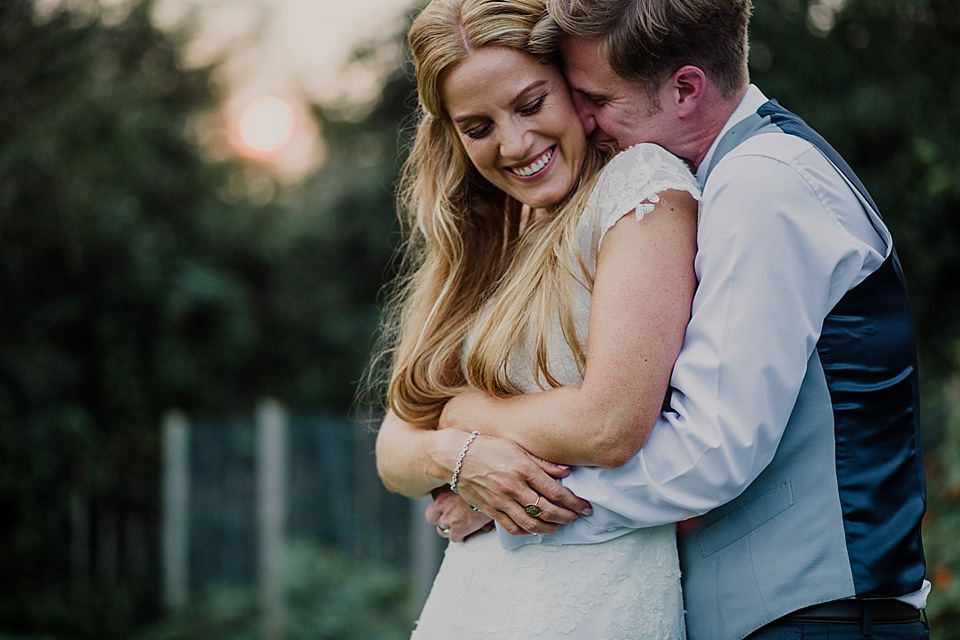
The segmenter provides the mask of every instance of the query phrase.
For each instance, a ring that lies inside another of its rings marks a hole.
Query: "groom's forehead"
[[[614,72],[607,59],[602,43],[598,40],[591,40],[570,36],[561,43],[560,51],[563,61],[563,71],[569,83],[573,89],[582,93],[595,94],[601,93],[625,81]]]
[[[576,36],[568,36],[560,43],[560,52],[565,64],[597,69],[610,67],[602,41],[598,39],[589,39]]]

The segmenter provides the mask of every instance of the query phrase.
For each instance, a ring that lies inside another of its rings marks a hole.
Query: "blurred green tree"
[[[83,638],[117,638],[158,614],[158,425],[164,410],[176,406],[192,412],[246,412],[267,393],[300,408],[348,409],[376,327],[376,295],[391,253],[391,186],[397,148],[389,145],[370,156],[382,132],[374,132],[358,145],[336,142],[337,120],[328,120],[336,172],[319,172],[301,189],[283,187],[265,168],[238,160],[212,161],[199,142],[216,123],[221,94],[215,79],[216,65],[189,69],[182,60],[188,33],[159,31],[152,23],[153,0],[101,7],[96,0],[38,7],[30,0],[0,2],[0,368],[0,589],[0,630]]]
[[[407,606],[409,585],[405,577],[385,567],[365,566],[360,570],[349,563],[336,551],[301,542],[290,545],[285,553],[284,590],[285,611],[282,637],[286,640],[399,640],[409,637],[412,624]],[[264,637],[257,592],[252,588],[225,587],[206,592],[193,599],[185,609],[137,633],[132,640],[255,640]]]
[[[951,640],[960,626],[960,542],[955,534],[960,493],[960,397],[957,393],[957,371],[960,366],[960,326],[953,319],[960,316],[960,253],[956,249],[960,228],[960,86],[948,80],[960,62],[960,5],[953,0],[773,0],[756,3],[752,29],[751,72],[753,80],[769,95],[805,118],[839,149],[871,191],[892,230],[908,282],[921,358],[924,445],[926,453],[929,506],[924,528],[929,578],[933,584],[928,610],[935,640]]]
[[[391,268],[397,238],[392,188],[408,139],[413,87],[406,68],[386,69],[382,96],[362,112],[314,108],[328,152],[326,163],[297,186],[280,186],[265,169],[237,161],[211,161],[198,142],[221,100],[214,67],[188,69],[181,54],[188,34],[158,31],[150,22],[153,0],[136,0],[108,11],[87,0],[38,13],[31,0],[5,0],[0,5],[0,562],[0,631],[64,638],[118,638],[157,615],[157,425],[164,410],[175,405],[192,412],[248,410],[261,395],[276,395],[298,409],[348,406],[368,355],[377,320],[376,297]],[[959,628],[960,550],[950,516],[960,498],[960,402],[944,381],[958,368],[958,282],[960,222],[960,87],[949,80],[960,62],[960,6],[952,0],[765,0],[756,2],[751,59],[752,79],[769,95],[804,117],[844,154],[873,193],[892,227],[909,281],[923,361],[932,522],[926,533],[934,592],[930,606],[941,629]],[[360,54],[356,64],[380,63],[374,46]],[[399,38],[382,44],[395,51]]]
[[[181,41],[155,29],[150,20],[151,2],[140,2],[107,17],[94,2],[39,13],[30,1],[14,0],[0,5],[0,288],[0,457],[0,520],[3,524],[0,559],[6,578],[0,588],[0,623],[7,630],[52,632],[71,637],[115,637],[156,612],[156,533],[157,419],[164,407],[183,402],[200,405],[221,395],[251,347],[256,329],[250,290],[235,270],[223,268],[243,249],[221,247],[222,232],[213,222],[229,222],[220,193],[227,189],[233,169],[206,162],[189,135],[190,118],[216,104],[210,69],[185,70],[180,59]],[[251,207],[237,218],[257,217]]]
[[[960,62],[960,5],[950,0],[774,0],[756,3],[752,31],[751,72],[754,81],[772,97],[804,117],[844,155],[873,194],[893,231],[909,285],[925,375],[938,378],[957,366],[957,325],[943,320],[960,315],[960,254],[954,247],[960,231],[960,135],[960,86],[945,81]]]
[[[288,216],[285,226],[284,258],[276,283],[277,295],[284,298],[287,312],[317,327],[312,344],[306,344],[297,336],[277,336],[276,347],[283,350],[285,362],[296,363],[303,359],[302,349],[308,349],[310,357],[326,366],[298,376],[288,393],[305,400],[317,389],[337,389],[336,401],[350,401],[366,365],[379,321],[378,295],[385,282],[391,278],[394,256],[399,238],[394,205],[394,182],[405,152],[406,133],[403,126],[411,111],[414,89],[411,78],[399,67],[385,71],[379,96],[372,104],[344,111],[315,103],[312,113],[321,130],[326,153],[323,164],[285,194],[285,206],[298,214]],[[365,64],[365,56],[358,52],[357,65]],[[395,38],[383,46],[396,47]]]

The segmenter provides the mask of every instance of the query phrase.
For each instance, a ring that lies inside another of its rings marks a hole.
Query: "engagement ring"
[[[539,500],[543,497],[538,495],[536,500],[534,503],[526,505],[524,509],[527,514],[532,517],[538,517],[542,514],[543,510],[538,506]]]

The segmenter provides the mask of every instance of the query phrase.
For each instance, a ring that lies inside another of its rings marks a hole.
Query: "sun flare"
[[[295,121],[294,111],[288,102],[278,97],[271,96],[261,98],[253,102],[244,109],[239,122],[239,130],[240,138],[245,146],[254,154],[269,154],[279,151],[289,143],[293,133]]]

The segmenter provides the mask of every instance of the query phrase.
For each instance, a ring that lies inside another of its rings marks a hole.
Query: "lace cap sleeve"
[[[658,202],[660,193],[667,190],[679,190],[689,192],[698,202],[702,196],[696,179],[682,160],[655,144],[643,143],[631,147],[619,153],[604,168],[588,201],[588,208],[595,213],[599,242],[610,228],[626,214],[634,210],[637,221],[654,208],[654,204]]]

